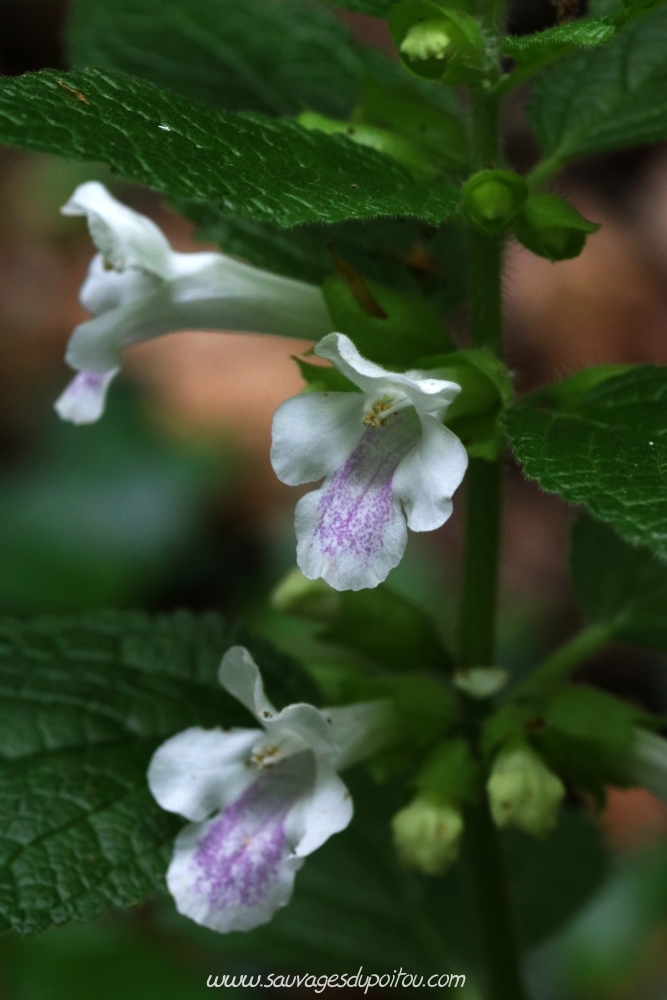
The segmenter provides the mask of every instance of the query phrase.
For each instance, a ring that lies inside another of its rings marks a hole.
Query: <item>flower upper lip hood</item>
[[[120,203],[99,182],[89,182],[79,186],[61,211],[68,216],[86,216],[91,235],[99,252],[93,259],[80,294],[81,303],[95,318],[79,325],[72,334],[65,358],[70,366],[80,372],[56,403],[60,416],[76,423],[93,422],[102,414],[107,387],[120,367],[123,347],[173,331],[192,329],[241,331],[276,334],[315,341],[331,329],[331,321],[319,287],[269,273],[218,252],[182,253],[173,250],[159,227],[145,216]]]
[[[460,392],[460,386],[420,371],[393,373],[362,357],[346,334],[330,333],[315,347],[316,354],[332,362],[361,392],[314,392],[292,398],[281,405],[274,416],[271,458],[277,477],[290,486],[325,479],[321,488],[304,496],[296,507],[297,561],[304,575],[311,579],[321,577],[337,590],[356,590],[378,585],[401,560],[407,541],[406,523],[413,531],[431,531],[443,524],[452,513],[452,496],[466,472],[468,457],[462,442],[441,422],[448,406]]]
[[[291,898],[295,874],[307,856],[350,823],[353,811],[351,796],[336,772],[377,750],[392,736],[393,718],[389,701],[367,702],[345,707],[320,710],[309,704],[292,704],[278,712],[266,697],[258,668],[245,647],[233,647],[224,655],[219,674],[220,683],[254,715],[262,728],[225,731],[191,727],[168,740],[155,752],[148,770],[148,784],[155,799],[164,809],[178,813],[192,822],[177,836],[166,882],[180,912],[217,931],[248,930],[267,921]]]

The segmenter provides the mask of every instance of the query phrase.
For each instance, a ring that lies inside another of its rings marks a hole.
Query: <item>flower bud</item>
[[[495,759],[487,785],[490,807],[494,822],[500,828],[515,827],[535,836],[544,836],[555,826],[560,805],[565,793],[565,789],[560,779],[548,769],[539,756],[526,744],[519,744],[502,751]]]
[[[426,20],[413,25],[409,30],[400,46],[400,52],[411,62],[437,60],[444,61],[449,55],[455,35],[452,23],[448,18],[443,17]]]
[[[271,605],[277,610],[327,623],[335,620],[342,609],[341,595],[321,579],[308,580],[296,566],[277,584],[270,597]]]
[[[544,193],[531,195],[518,212],[513,221],[513,230],[516,237],[523,245],[538,255],[554,261],[573,258],[580,254],[585,244],[586,236],[597,231],[600,226],[587,220],[572,206],[565,200],[553,194]]]
[[[355,143],[372,148],[393,158],[407,170],[417,182],[431,182],[438,176],[440,169],[433,157],[426,148],[391,130],[360,122],[343,121],[332,119],[314,112],[307,111],[302,113],[296,120],[303,127],[312,131],[322,131],[328,134],[343,134]]]
[[[528,197],[528,188],[524,179],[514,172],[505,170],[484,170],[472,176],[462,190],[462,199],[464,210],[468,218],[477,228],[486,233],[493,234],[502,232]]]
[[[493,697],[506,685],[509,679],[508,671],[498,667],[472,667],[467,669],[458,671],[453,678],[453,684],[471,698],[480,700]]]
[[[394,816],[391,823],[395,847],[403,864],[429,875],[443,875],[458,856],[464,824],[460,810],[452,805],[438,804],[425,797],[418,797]]]
[[[430,79],[437,79],[447,84],[454,85],[471,82],[479,77],[483,69],[485,47],[483,35],[477,21],[469,15],[455,10],[445,9],[427,0],[404,0],[392,8],[389,15],[389,22],[392,35],[404,65],[417,75]]]

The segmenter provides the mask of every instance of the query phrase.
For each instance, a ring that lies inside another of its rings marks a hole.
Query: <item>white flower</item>
[[[315,341],[331,329],[331,321],[319,288],[260,270],[217,252],[181,253],[174,251],[156,223],[115,200],[101,183],[89,182],[79,186],[61,212],[69,216],[87,216],[90,233],[99,252],[92,260],[79,300],[94,318],[77,326],[70,340],[65,360],[79,372],[55,404],[60,417],[78,424],[94,422],[103,412],[107,387],[120,368],[122,347],[174,331],[189,329],[221,330],[269,333]]]
[[[332,332],[317,345],[314,352],[332,362],[361,392],[314,392],[289,399],[277,409],[273,423],[272,465],[279,479],[291,486],[326,478],[321,488],[302,497],[296,507],[297,563],[308,579],[322,578],[336,590],[356,590],[377,586],[401,560],[407,541],[406,523],[414,531],[431,531],[441,526],[452,513],[451,497],[462,481],[468,462],[465,446],[441,422],[446,409],[461,390],[455,382],[438,380],[426,372],[412,371],[401,374],[390,372],[362,357],[348,336]]]
[[[361,703],[347,707],[320,710],[308,704],[293,704],[278,712],[267,699],[258,668],[245,647],[233,647],[224,655],[219,674],[220,683],[253,713],[262,729],[206,730],[193,726],[170,739],[155,752],[148,770],[148,784],[155,799],[166,810],[180,814],[192,822],[177,836],[166,882],[180,912],[197,922],[220,932],[249,929],[269,921],[279,907],[286,905],[291,897],[295,875],[307,856],[348,825],[353,815],[351,796],[336,772],[380,748],[392,735],[392,715],[389,701]]]

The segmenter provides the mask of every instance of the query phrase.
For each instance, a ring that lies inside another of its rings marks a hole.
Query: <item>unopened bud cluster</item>
[[[473,227],[489,235],[501,234],[510,228],[519,242],[536,254],[554,262],[579,256],[585,244],[586,236],[599,230],[599,225],[586,219],[564,199],[551,193],[530,194],[526,180],[511,170],[485,170],[475,174],[468,180],[461,193],[462,206],[466,218]]]
[[[492,816],[496,825],[500,828],[513,827],[535,836],[544,836],[554,828],[565,789],[560,779],[548,769],[538,754],[525,743],[501,751],[495,759],[487,785],[487,790]]]
[[[395,846],[400,859],[407,867],[415,868],[428,875],[443,875],[458,857],[464,824],[460,809],[453,805],[435,803],[424,796],[419,796],[395,815],[392,821],[392,829]]]

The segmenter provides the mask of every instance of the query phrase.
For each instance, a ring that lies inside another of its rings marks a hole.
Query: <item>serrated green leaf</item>
[[[661,8],[648,16],[627,25],[607,47],[569,57],[547,72],[537,81],[528,108],[529,120],[546,158],[545,173],[551,172],[572,158],[663,140],[667,134],[667,68],[664,57],[667,40],[667,8]]]
[[[368,123],[362,119],[355,116],[354,121],[334,119],[309,110],[298,116],[297,120],[298,124],[310,131],[319,131],[330,135],[337,134],[342,135],[359,145],[374,149],[392,158],[406,169],[416,182],[429,183],[435,181],[443,171],[443,166],[425,145],[406,137],[403,133]]]
[[[292,122],[253,115],[226,115],[204,106],[192,104],[133,77],[94,70],[68,74],[48,70],[0,80],[0,141],[20,147],[56,153],[72,158],[106,162],[125,179],[143,183],[170,197],[209,202],[232,214],[286,227],[312,221],[333,222],[402,213],[441,223],[455,209],[456,195],[451,185],[418,186],[392,159],[340,137],[308,132]]]
[[[615,32],[614,26],[602,18],[586,18],[545,29],[536,33],[518,36],[507,36],[503,41],[503,51],[520,63],[534,61],[565,48],[593,48],[610,41]]]
[[[501,81],[499,88],[501,92],[511,89],[569,53],[578,49],[590,49],[599,47],[611,41],[618,29],[611,19],[603,17],[591,17],[559,25],[531,34],[519,36],[506,36],[503,42],[503,50],[506,55],[513,59],[516,65],[512,72]]]
[[[206,727],[253,724],[250,715],[216,683],[221,654],[238,641],[250,647],[278,704],[316,698],[312,683],[293,662],[227,625],[215,614],[197,618],[186,613],[152,618],[138,613],[107,613],[75,619],[42,619],[28,624],[6,619],[0,623],[0,926],[28,934],[68,920],[89,921],[111,906],[127,907],[143,901],[161,885],[179,820],[161,811],[147,790],[146,771],[152,752],[165,738],[195,723]]]
[[[359,44],[341,18],[325,6],[305,0],[209,0],[76,0],[68,22],[68,55],[75,69],[94,68],[129,73],[190,99],[231,111],[258,111],[275,115],[295,115],[306,108],[335,116],[348,116],[362,96],[362,82],[370,80],[412,101],[430,125],[439,123],[439,145],[446,159],[457,154],[450,147],[453,140],[461,140],[460,110],[456,97],[437,85],[417,79],[376,47]],[[417,124],[414,119],[407,125],[409,134]]]
[[[547,491],[557,493],[569,503],[584,504],[596,518],[612,525],[629,543],[646,545],[661,558],[667,557],[667,367],[643,366],[598,383],[580,397],[580,402],[564,411],[549,405],[547,394],[530,397],[505,412],[506,431],[511,445],[526,474]]]
[[[616,636],[631,642],[663,651],[667,651],[667,566],[658,560],[647,548],[630,546],[608,527],[585,516],[576,523],[572,533],[572,574],[577,597],[587,621],[591,623],[609,623],[613,625]]]
[[[302,0],[244,0],[243,4],[230,0],[77,0],[71,13],[68,32],[68,53],[71,64],[78,69],[90,67],[129,73],[185,97],[231,111],[258,111],[275,115],[295,115],[308,107],[333,116],[347,116],[359,100],[363,73],[387,61],[379,51],[357,44],[341,19],[325,7]]]

